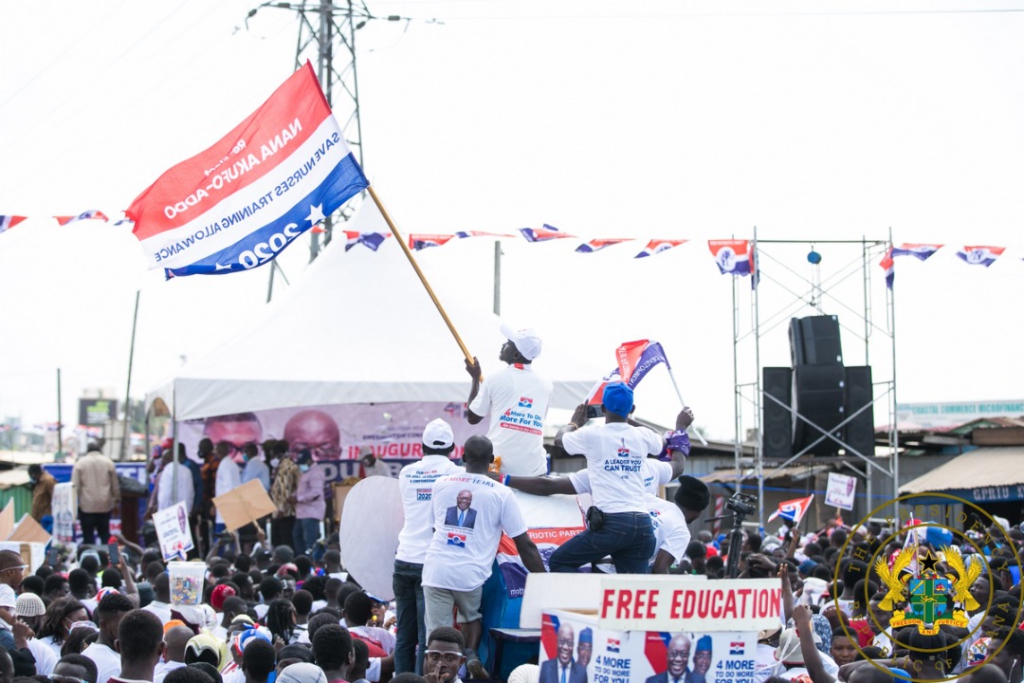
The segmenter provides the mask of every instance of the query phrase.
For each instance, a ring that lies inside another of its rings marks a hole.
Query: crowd
[[[201,606],[173,605],[167,568],[151,532],[138,542],[115,534],[119,558],[108,555],[109,517],[121,493],[112,465],[95,447],[74,466],[85,542],[72,554],[52,556],[31,576],[18,552],[0,551],[0,683],[44,677],[53,683],[305,683],[383,681],[445,683],[490,677],[478,653],[483,634],[481,598],[503,538],[509,539],[503,553],[516,555],[522,572],[681,573],[724,578],[726,543],[703,531],[693,540],[688,527],[710,503],[707,485],[683,473],[690,446],[686,431],[694,414],[684,407],[670,432],[661,434],[633,422],[634,398],[630,386],[616,381],[604,386],[600,405],[580,405],[554,442],[567,453],[585,458],[587,467],[566,477],[545,476],[542,429],[552,388],[530,365],[540,352],[540,340],[530,330],[507,330],[500,357],[508,367],[481,384],[479,362],[466,363],[472,382],[467,411],[470,423],[490,418],[486,436],[473,436],[464,443],[461,464],[454,460],[455,438],[450,423],[436,418],[422,430],[422,457],[404,466],[397,476],[405,520],[393,566],[394,601],[376,599],[343,569],[337,534],[329,530],[329,491],[314,452],[319,439],[309,436],[299,449],[284,440],[239,445],[230,433],[244,434],[245,414],[221,421],[198,446],[201,465],[168,447],[153,462],[149,513],[184,501],[203,551],[192,561],[205,562],[205,587]],[[1010,571],[1024,537],[1012,529],[1009,543],[992,534],[988,570],[974,578],[970,590],[978,596],[968,629],[943,628],[933,636],[889,628],[881,569],[864,560],[878,553],[891,560],[902,548],[882,543],[887,531],[876,525],[852,530],[835,523],[813,535],[789,526],[776,538],[747,532],[739,559],[741,577],[781,577],[787,626],[761,634],[754,681],[889,683],[893,675],[931,680],[971,675],[973,683],[1021,683],[1020,575]],[[513,489],[538,495],[570,494],[588,498],[585,529],[543,558],[533,541]],[[276,505],[268,540],[261,523],[227,533],[212,498],[253,479],[260,482]],[[53,486],[43,468],[35,468],[33,514],[45,518]],[[365,474],[394,475],[368,454],[363,461]],[[672,501],[658,497],[661,486],[678,481]],[[935,548],[943,572],[955,564]]]

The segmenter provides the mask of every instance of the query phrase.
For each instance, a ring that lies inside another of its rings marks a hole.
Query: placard
[[[153,517],[161,551],[165,561],[176,558],[185,560],[188,552],[194,548],[192,534],[188,520],[188,513],[184,503],[179,502],[167,508],[157,511]]]
[[[77,506],[74,487],[72,483],[57,483],[54,488],[52,500],[52,512],[54,520],[53,530],[55,538],[60,541],[70,543],[75,541],[75,527]]]
[[[259,481],[254,479],[234,489],[214,498],[213,502],[224,521],[227,530],[232,531],[249,524],[277,511],[277,507],[273,502]]]
[[[7,540],[10,541],[26,543],[39,543],[45,545],[49,543],[52,537],[36,520],[26,513]]]
[[[539,683],[561,683],[560,668],[567,670],[566,682],[581,683],[667,683],[676,679],[690,683],[753,683],[757,633],[752,631],[696,631],[619,630],[602,628],[595,617],[572,612],[554,610],[544,614],[541,632]]]
[[[856,477],[830,472],[829,474],[825,500],[825,504],[834,507],[846,510],[852,510],[854,506],[855,493],[857,481]]]
[[[0,540],[6,540],[13,532],[15,525],[15,521],[14,500],[11,498],[0,514]]]
[[[756,631],[777,626],[780,612],[781,588],[777,579],[735,579],[698,583],[670,576],[644,576],[638,577],[608,577],[603,579],[599,607],[599,624],[604,628],[616,630],[699,631]]]

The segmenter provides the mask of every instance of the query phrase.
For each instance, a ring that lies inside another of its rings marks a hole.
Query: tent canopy
[[[390,238],[374,253],[359,244],[347,253],[340,238],[311,265],[304,280],[290,288],[287,295],[268,305],[264,317],[207,356],[188,361],[174,376],[146,395],[147,408],[182,420],[278,408],[356,403],[413,402],[465,402],[470,384],[462,353],[395,240]],[[485,377],[503,367],[496,358],[503,341],[496,316],[481,305],[476,311],[456,289],[443,290],[431,284],[470,351],[480,358]],[[569,348],[548,343],[533,366],[555,383],[551,407],[569,409],[577,405],[603,373],[580,362]],[[349,230],[389,232],[379,212],[372,203],[366,202]]]

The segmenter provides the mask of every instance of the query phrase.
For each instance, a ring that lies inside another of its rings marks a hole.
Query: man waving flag
[[[260,108],[210,148],[168,170],[133,201],[125,214],[136,223],[133,232],[140,241],[150,268],[163,268],[169,277],[196,274],[218,274],[251,269],[270,262],[289,243],[330,215],[369,184],[346,142],[308,62],[283,83]]]

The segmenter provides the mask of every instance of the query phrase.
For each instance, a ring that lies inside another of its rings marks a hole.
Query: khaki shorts
[[[467,592],[423,586],[425,607],[425,615],[424,619],[427,636],[437,627],[452,627],[452,615],[454,607],[458,607],[458,623],[464,623],[476,621],[482,618],[480,610],[483,586]]]

